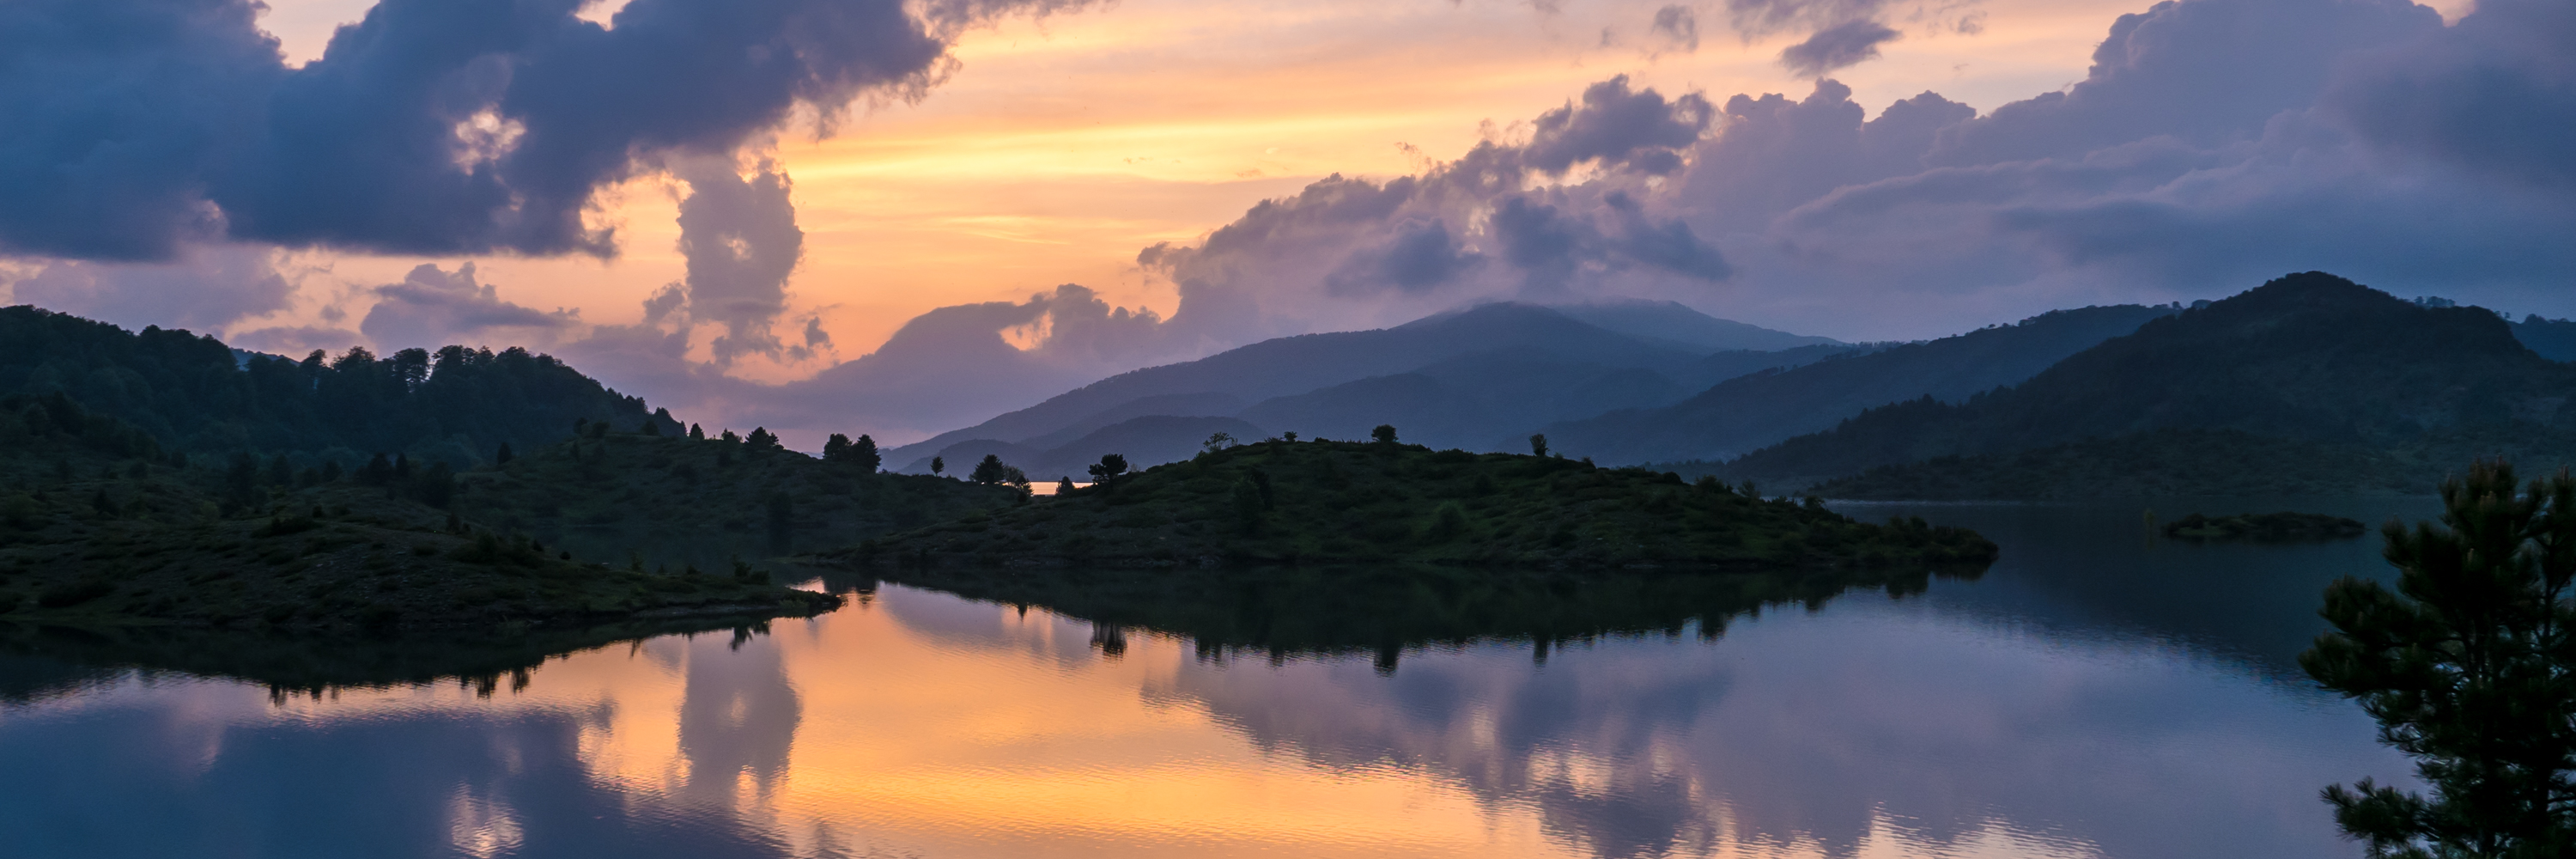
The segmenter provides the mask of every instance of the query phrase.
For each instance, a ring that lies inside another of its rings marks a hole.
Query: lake
[[[2431,499],[2240,499],[2067,506],[1842,504],[1867,521],[1903,514],[1981,530],[2004,548],[1984,574],[1889,590],[1854,590],[1724,618],[1644,623],[1640,632],[1304,648],[1188,637],[890,583],[830,578],[810,586],[853,590],[848,608],[759,630],[666,636],[567,653],[506,677],[304,692],[26,650],[0,660],[0,854],[15,857],[1635,857],[2355,857],[2316,792],[2364,776],[2411,785],[2405,760],[2374,743],[2371,720],[2299,673],[2295,656],[2323,626],[2313,614],[2323,585],[2347,573],[2388,578],[2376,538],[2291,545],[2196,545],[2153,538],[2145,516],[2294,509],[2379,520],[2433,515]]]

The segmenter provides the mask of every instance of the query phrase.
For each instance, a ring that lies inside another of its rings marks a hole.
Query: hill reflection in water
[[[2045,518],[2013,529],[2009,510],[1980,526],[2006,544],[2005,560],[1978,581],[1928,580],[1925,594],[1892,600],[1880,587],[1831,597],[1748,616],[1708,592],[1638,590],[1631,610],[1568,608],[1499,632],[1432,617],[1396,635],[1396,670],[1386,672],[1384,625],[1310,617],[1312,632],[1224,633],[1244,612],[1209,612],[1191,637],[1151,631],[1142,613],[1097,624],[1069,615],[884,584],[837,613],[756,632],[660,637],[552,658],[485,697],[451,682],[273,698],[260,683],[11,662],[0,676],[55,677],[46,690],[0,708],[0,808],[15,856],[311,855],[1124,857],[1129,856],[2350,856],[2314,795],[2327,782],[2405,773],[2354,709],[2271,671],[2251,623],[2157,630],[2165,609],[2112,606],[2137,594],[2084,576],[2155,573],[2125,560],[2063,565],[2105,532]],[[2205,601],[2229,600],[2223,577],[2247,571],[2225,548],[2165,554]],[[2287,550],[2340,565],[2346,545]],[[2306,625],[2284,600],[2271,625]],[[2245,583],[2252,591],[2314,589],[2302,583]],[[1733,617],[1713,639],[1696,617]],[[1298,601],[1296,614],[1351,607]]]

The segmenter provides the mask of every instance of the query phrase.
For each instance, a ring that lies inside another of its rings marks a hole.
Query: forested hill
[[[335,358],[318,351],[300,361],[255,355],[244,361],[216,338],[149,326],[140,332],[28,306],[0,308],[0,395],[64,393],[88,408],[126,421],[153,435],[163,447],[192,452],[336,453],[352,465],[374,452],[401,453],[463,465],[490,459],[502,442],[526,449],[569,436],[577,420],[602,421],[633,430],[650,419],[664,432],[681,429],[665,412],[649,410],[642,398],[622,396],[555,359],[516,348],[497,353],[451,345],[434,353],[411,348],[380,359],[358,348]]]
[[[2108,339],[2133,332],[2149,320],[2179,312],[2177,308],[2125,305],[2054,311],[2010,325],[1995,326],[1960,335],[1794,365],[1792,369],[1736,375],[1676,404],[1658,408],[1618,411],[1543,428],[1555,448],[1609,462],[1721,460],[1802,434],[1824,430],[1871,407],[1927,396],[1953,403],[1985,390],[2020,383],[2065,358]]]
[[[2463,464],[2462,452],[2535,457],[2557,463],[2576,450],[2564,428],[2576,414],[2576,367],[2546,359],[2518,342],[2509,323],[2483,308],[2420,306],[2331,275],[2313,272],[2285,277],[2223,301],[2149,323],[2068,358],[2023,384],[1955,405],[1923,400],[1877,408],[1826,432],[1795,438],[1729,463],[1723,474],[1769,480],[1856,474],[1866,469],[1952,456],[2000,455],[2078,443],[2113,444],[2165,430],[2219,431],[2244,441],[2200,450],[2200,457],[2253,457],[2235,465],[2259,471],[2279,464],[2253,461],[2281,453],[2267,438],[2340,451],[2393,455],[2384,468],[2401,479],[2434,478]],[[1951,461],[1942,467],[1963,479],[1980,465]],[[2129,470],[2165,468],[2149,458],[2141,458]],[[2030,493],[2065,496],[2069,487],[2045,487]],[[2193,447],[2141,444],[2140,450]]]

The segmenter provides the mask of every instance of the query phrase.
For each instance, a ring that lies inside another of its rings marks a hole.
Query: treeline
[[[358,462],[380,451],[460,467],[487,460],[503,444],[533,447],[565,437],[578,420],[677,432],[681,426],[664,411],[649,409],[641,398],[620,395],[554,358],[514,348],[499,352],[453,345],[439,350],[407,349],[382,358],[358,347],[335,357],[318,350],[299,360],[237,352],[210,336],[149,326],[140,332],[27,306],[0,308],[0,395],[59,395],[138,427],[165,449],[223,455],[246,451]]]

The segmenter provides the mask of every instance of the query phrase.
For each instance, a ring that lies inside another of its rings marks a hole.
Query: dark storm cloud
[[[615,236],[580,217],[594,190],[649,168],[664,154],[726,155],[808,106],[827,119],[867,94],[916,95],[946,72],[946,43],[963,25],[1013,9],[1052,9],[1063,2],[933,2],[914,15],[901,0],[633,0],[605,27],[574,17],[580,0],[385,0],[335,35],[321,60],[291,70],[256,24],[250,0],[20,0],[0,9],[0,186],[0,250],[58,256],[133,259],[168,257],[182,241],[215,237],[422,254],[613,252]]]
[[[204,184],[264,110],[263,96],[285,73],[276,43],[254,27],[255,8],[246,0],[156,0],[152,2],[99,2],[95,0],[13,0],[0,6],[0,122],[0,249],[94,259],[166,259],[174,256],[179,239],[218,234],[222,219],[204,199]]]
[[[1899,32],[1875,21],[1855,20],[1819,30],[1803,42],[1784,49],[1780,56],[1781,64],[1794,73],[1813,76],[1854,65],[1879,56],[1879,45],[1900,38]]]
[[[2422,40],[2361,58],[2347,67],[2326,98],[2326,107],[2365,139],[2387,150],[2422,156],[2507,180],[2550,184],[2562,188],[2576,183],[2576,60],[2576,4],[2546,0],[2483,0],[2473,15]]]

